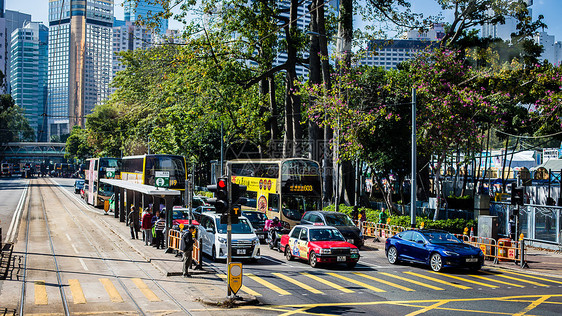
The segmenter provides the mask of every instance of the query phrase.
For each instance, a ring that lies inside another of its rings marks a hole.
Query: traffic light
[[[230,211],[231,218],[231,222],[232,224],[236,224],[239,223],[239,217],[242,215],[241,210],[241,205],[239,204],[233,204],[233,205]]]
[[[524,203],[524,187],[518,187],[514,184],[512,184],[511,193],[511,204],[514,205],[523,205]]]
[[[246,192],[247,188],[245,185],[241,185],[233,183],[232,182],[231,189],[232,199],[232,203],[233,205],[237,204],[244,205],[247,203],[247,198],[241,196]]]
[[[207,188],[210,191],[214,193],[214,198],[208,199],[207,202],[215,207],[217,213],[228,213],[228,185],[227,178],[220,178],[217,180],[217,184],[213,185],[208,185]]]

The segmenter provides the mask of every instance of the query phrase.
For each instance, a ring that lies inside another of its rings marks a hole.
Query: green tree
[[[87,130],[83,129],[79,126],[74,126],[69,136],[66,141],[66,147],[65,158],[68,160],[75,160],[82,161],[89,157],[93,156],[94,152],[93,147],[88,144],[88,138],[89,134]]]

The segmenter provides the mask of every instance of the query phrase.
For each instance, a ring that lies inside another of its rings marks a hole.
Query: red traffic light
[[[226,180],[224,179],[219,179],[217,183],[218,188],[223,189],[225,189],[227,186]]]

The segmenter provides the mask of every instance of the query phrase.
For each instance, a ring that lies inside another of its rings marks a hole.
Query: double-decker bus
[[[12,171],[12,167],[10,163],[1,163],[1,175],[4,176],[11,176]]]
[[[298,224],[304,212],[321,209],[321,171],[318,163],[312,160],[297,158],[287,159],[232,160],[227,162],[227,166],[231,171],[231,182],[247,186],[246,197],[256,200],[255,209],[266,214],[270,218],[276,217],[292,226]]]
[[[86,167],[88,168],[85,172],[85,183],[84,187],[85,193],[84,197],[88,204],[94,205],[96,207],[104,205],[104,201],[109,200],[113,193],[113,186],[99,181],[102,179],[114,178],[119,179],[119,175],[121,167],[121,158],[102,157],[100,158],[92,158],[86,160]]]
[[[186,168],[186,159],[182,156],[176,155],[155,154],[151,155],[130,156],[122,158],[121,179],[130,182],[148,185],[155,186],[155,180],[156,172],[168,171],[169,177],[169,189],[180,190],[185,190],[185,185],[187,177]]]

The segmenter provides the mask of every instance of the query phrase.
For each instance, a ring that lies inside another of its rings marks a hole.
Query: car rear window
[[[333,213],[335,214],[326,214],[324,215],[326,223],[326,225],[333,226],[354,226],[353,222],[350,219],[347,215],[343,214]]]

